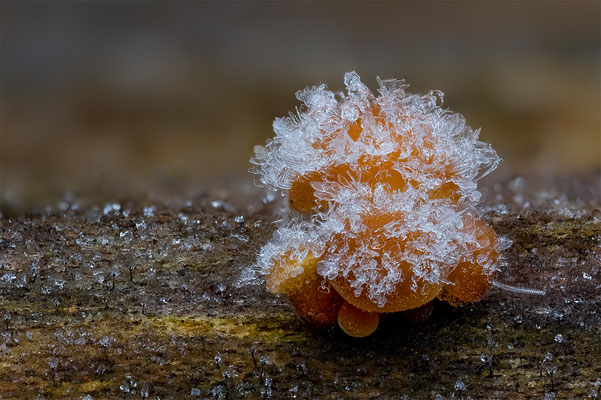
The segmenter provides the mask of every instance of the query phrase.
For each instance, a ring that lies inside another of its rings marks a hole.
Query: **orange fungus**
[[[379,322],[379,313],[365,311],[347,303],[343,304],[338,313],[338,323],[341,329],[350,336],[357,337],[364,337],[369,335],[375,331]]]
[[[271,241],[264,246],[250,272],[264,276],[268,288],[272,293],[286,295],[300,316],[314,327],[325,327],[338,324],[345,333],[358,337],[368,336],[378,327],[380,313],[401,312],[409,321],[420,322],[432,313],[432,300],[436,298],[458,305],[480,300],[489,288],[495,273],[499,251],[498,239],[493,230],[479,219],[475,208],[480,198],[476,183],[477,179],[495,168],[499,159],[490,145],[478,141],[478,132],[467,126],[462,116],[441,108],[442,92],[431,92],[425,95],[409,95],[401,81],[379,79],[379,95],[374,95],[354,72],[345,74],[346,94],[334,94],[323,85],[300,91],[296,96],[306,105],[297,117],[279,118],[274,123],[275,136],[266,145],[255,147],[254,169],[263,184],[273,189],[287,192],[290,212],[287,218],[282,219]]]

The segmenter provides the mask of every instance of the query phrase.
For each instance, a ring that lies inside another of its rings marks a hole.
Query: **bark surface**
[[[485,217],[498,234],[513,240],[497,280],[508,285],[547,290],[545,297],[491,289],[481,302],[457,309],[439,302],[430,320],[414,326],[393,314],[385,316],[375,334],[363,340],[346,337],[337,327],[321,332],[310,330],[296,315],[286,300],[270,295],[263,286],[236,286],[241,270],[253,262],[256,252],[274,231],[275,205],[242,209],[201,197],[180,206],[134,199],[99,207],[69,203],[41,212],[12,214],[5,212],[0,220],[0,398],[8,398],[142,398],[211,398],[432,399],[601,398],[601,216],[596,195],[568,194],[559,202],[550,198],[531,203],[513,193],[511,181],[494,189],[501,194],[486,208]]]

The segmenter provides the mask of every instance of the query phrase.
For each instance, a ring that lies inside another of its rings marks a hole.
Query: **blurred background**
[[[343,89],[343,74],[354,69],[370,87],[376,86],[376,77],[406,79],[410,92],[444,90],[446,106],[465,115],[470,126],[482,129],[481,140],[490,141],[504,160],[495,176],[592,174],[598,178],[601,165],[600,3],[596,1],[466,2],[353,2],[309,3],[235,2],[3,1],[1,5],[1,110],[0,173],[3,208],[25,208],[51,202],[69,192],[75,196],[124,197],[157,192],[191,192],[253,180],[247,172],[253,147],[272,136],[272,120],[296,108],[295,91],[324,82],[333,90]]]

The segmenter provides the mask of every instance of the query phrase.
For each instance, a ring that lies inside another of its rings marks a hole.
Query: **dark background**
[[[54,202],[66,193],[123,197],[159,191],[190,192],[251,180],[247,172],[253,146],[272,136],[271,123],[275,117],[285,115],[298,105],[294,91],[323,82],[336,91],[343,88],[343,73],[355,69],[366,83],[375,88],[375,76],[405,78],[413,93],[439,89],[445,92],[445,105],[464,114],[472,128],[482,127],[481,139],[491,142],[504,160],[496,176],[530,175],[540,177],[599,172],[601,160],[600,2],[403,2],[393,3],[149,2],[1,1],[1,181],[3,206],[26,207]]]

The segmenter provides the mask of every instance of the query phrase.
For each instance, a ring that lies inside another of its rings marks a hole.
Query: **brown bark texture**
[[[597,185],[599,174],[577,181],[571,177],[552,183],[552,188],[524,194],[520,178],[487,184],[489,200],[482,215],[497,233],[513,241],[504,254],[498,281],[512,286],[546,290],[545,296],[491,289],[482,301],[459,309],[437,302],[432,318],[412,326],[396,315],[385,315],[376,333],[365,339],[348,338],[336,327],[323,331],[310,330],[296,315],[286,299],[270,295],[263,286],[237,286],[241,271],[253,262],[259,248],[272,236],[280,200],[253,198],[254,207],[234,207],[236,191],[216,199],[208,195],[173,201],[131,199],[94,206],[69,200],[43,210],[24,212],[3,211],[0,223],[0,399],[204,398],[215,399],[317,398],[322,399],[438,399],[601,398],[601,215]]]

